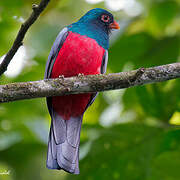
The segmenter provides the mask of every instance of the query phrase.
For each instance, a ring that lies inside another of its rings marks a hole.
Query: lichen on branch
[[[0,85],[0,103],[13,101],[25,99],[28,99],[44,97],[59,96],[71,94],[76,94],[92,92],[98,92],[118,89],[127,88],[135,86],[148,84],[153,83],[160,82],[173,79],[180,78],[180,63],[175,63],[171,64],[165,65],[149,68],[141,68],[133,71],[116,73],[112,74],[104,75],[98,75],[78,76],[74,77],[66,78],[61,77],[56,79],[49,79],[31,82],[12,83],[4,85]]]

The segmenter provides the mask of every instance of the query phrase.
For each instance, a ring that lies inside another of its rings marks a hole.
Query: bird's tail
[[[79,174],[79,153],[80,133],[82,121],[82,116],[78,117],[72,117],[68,120],[65,120],[61,117],[55,112],[51,113],[52,119],[51,126],[50,130],[48,146],[47,161],[47,168],[52,169],[58,169],[58,170],[62,169],[70,173],[77,174]]]

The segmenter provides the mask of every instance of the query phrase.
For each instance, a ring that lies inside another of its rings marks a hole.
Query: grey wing
[[[58,54],[62,46],[68,35],[68,29],[66,28],[64,28],[58,35],[52,47],[49,55],[48,58],[46,65],[44,79],[46,79],[50,78],[52,70],[54,64]],[[46,98],[48,109],[51,116],[52,114],[52,108],[51,99],[53,98],[49,97],[47,98]]]
[[[67,121],[65,120],[53,110],[52,103],[52,99],[53,98],[49,97],[45,99],[47,99],[47,103],[48,109],[52,119],[51,124],[49,136],[48,148],[47,159],[47,167],[50,169],[59,169],[57,170],[63,169],[68,172],[76,174],[80,173],[79,172],[79,151],[80,133],[82,120],[82,116],[74,118],[72,117]],[[68,35],[68,29],[64,28],[59,34],[56,39],[51,49],[46,66],[45,75],[45,79],[46,79],[50,78],[54,63],[55,63],[58,54],[62,46]]]
[[[108,51],[106,50],[104,54],[102,63],[101,68],[101,74],[105,74],[106,72],[108,60]]]
[[[106,72],[108,60],[108,52],[106,49],[105,51],[102,62],[101,67],[101,74],[107,73]],[[91,99],[86,107],[86,109],[93,103],[96,98],[98,94],[99,93],[93,93],[92,97],[91,98]]]
[[[68,34],[68,29],[66,28],[64,28],[58,35],[52,47],[49,55],[48,58],[46,65],[44,79],[46,79],[50,78],[50,77],[54,63],[61,48]]]

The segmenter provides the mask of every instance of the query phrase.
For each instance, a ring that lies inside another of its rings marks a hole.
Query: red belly
[[[100,71],[104,53],[105,51],[102,47],[98,45],[96,41],[92,39],[85,36],[82,36],[78,34],[70,32],[61,49],[57,57],[52,70],[51,77],[52,78],[56,78],[60,76],[60,75],[64,75],[66,77],[76,76],[80,73],[83,73],[84,75],[95,74],[100,74]],[[91,96],[90,92],[89,94],[84,94],[72,95],[53,97],[52,100],[52,105],[54,110],[65,119],[67,120],[72,116],[74,117],[82,115],[91,97]]]

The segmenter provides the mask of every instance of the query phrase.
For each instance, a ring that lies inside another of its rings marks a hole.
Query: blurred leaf
[[[125,109],[129,109],[130,108],[135,110],[139,116],[138,117],[138,118],[142,117],[145,121],[148,116],[153,117],[154,117],[159,120],[168,122],[170,118],[173,114],[176,111],[180,111],[180,105],[179,107],[180,101],[180,96],[179,87],[180,89],[179,83],[180,80],[173,80],[171,84],[171,81],[149,85],[137,87],[131,89],[127,89],[123,98],[124,104],[125,102]],[[170,84],[169,86],[169,90],[167,90],[167,85]]]
[[[143,33],[134,34],[130,35],[125,35],[121,37],[114,43],[109,51],[109,61],[108,66],[113,72],[117,72],[121,71],[124,65],[128,62],[133,62],[133,63],[137,61],[154,45],[155,39],[146,33],[143,32]]]
[[[6,133],[0,134],[0,140],[1,138],[0,145],[0,149],[1,151],[7,149],[11,146],[21,141],[21,135],[17,132],[12,132],[10,133]]]
[[[180,8],[176,2],[172,0],[167,0],[169,1],[163,1],[156,3],[153,4],[150,10],[149,15],[147,19],[147,30],[153,34],[156,34],[162,36],[166,27],[171,23],[177,14],[178,10],[180,10]]]
[[[141,124],[128,124],[126,125],[116,126],[112,128],[102,130],[99,138],[93,142],[90,153],[80,162],[80,168],[81,172],[79,176],[75,176],[69,175],[69,179],[93,179],[95,180],[100,178],[103,179],[114,179],[143,180],[154,180],[159,179],[170,180],[177,180],[180,176],[178,172],[178,168],[180,163],[179,157],[180,157],[179,149],[180,150],[179,140],[180,134],[180,130],[169,130],[167,131],[162,129],[145,126]],[[174,163],[175,158],[176,162]]]
[[[169,124],[180,125],[180,112],[175,112],[171,118],[169,122],[171,123]]]
[[[112,49],[110,49],[109,62],[108,67],[114,72],[118,72],[122,70],[125,65],[129,62],[133,63],[135,67],[133,68],[146,67],[150,67],[152,66],[164,64],[176,62],[178,58],[179,54],[180,44],[180,40],[179,36],[169,37],[159,40],[155,39],[151,36],[146,33],[137,33],[139,34],[135,34],[125,35],[121,37],[113,44]]]

